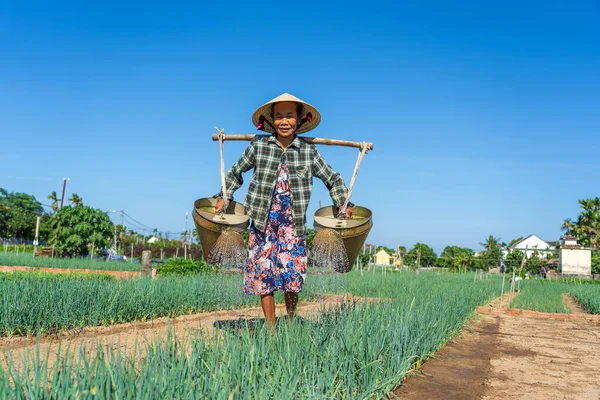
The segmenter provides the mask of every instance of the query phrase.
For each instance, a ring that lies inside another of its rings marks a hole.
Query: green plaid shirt
[[[296,136],[290,146],[285,150],[278,144],[275,135],[257,135],[228,173],[226,183],[228,197],[233,198],[233,194],[243,183],[242,173],[254,168],[253,176],[249,186],[245,203],[246,211],[252,219],[256,228],[264,232],[270,209],[276,182],[282,163],[286,164],[291,195],[291,202],[295,232],[298,236],[306,233],[306,212],[311,197],[313,176],[322,180],[328,189],[335,206],[341,207],[346,199],[347,193],[343,178],[328,165],[315,147]]]

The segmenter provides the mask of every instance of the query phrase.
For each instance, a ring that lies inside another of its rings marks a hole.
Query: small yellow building
[[[392,256],[389,255],[385,250],[381,249],[380,251],[376,253],[375,258],[375,264],[378,265],[390,265],[392,262]]]

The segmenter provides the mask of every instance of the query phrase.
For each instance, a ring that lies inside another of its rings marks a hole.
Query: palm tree
[[[564,220],[562,225],[561,226],[561,230],[565,231],[566,236],[576,236],[576,224],[569,218],[568,218]]]
[[[466,272],[472,263],[473,261],[473,255],[469,253],[459,253],[456,258],[455,263],[452,263],[453,267],[458,267],[458,272],[462,271]]]
[[[68,200],[75,206],[77,206],[82,204],[82,198],[77,195],[76,193],[72,193],[72,195],[70,199]]]
[[[52,201],[51,205],[51,209],[55,212],[57,211],[58,207],[58,200],[56,191],[52,191],[50,195],[47,198]]]
[[[576,222],[566,219],[560,228],[565,231],[567,235],[577,237],[581,243],[595,249],[600,248],[600,197],[592,198],[580,200],[578,202],[583,210],[580,213]]]
[[[498,248],[499,246],[500,239],[495,237],[491,234],[486,240],[485,242],[481,242],[480,245],[481,245],[488,251],[492,249]]]

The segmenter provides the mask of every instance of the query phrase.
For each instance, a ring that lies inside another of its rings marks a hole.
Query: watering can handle
[[[225,135],[224,133],[224,129],[220,129],[216,127],[214,127],[218,132],[218,138],[220,146],[220,169],[222,190],[222,194],[223,198],[224,206],[220,213],[222,220],[224,217],[224,210],[228,209],[229,204],[229,200],[227,195],[227,191],[225,175],[225,167],[223,151]]]
[[[359,168],[365,155],[369,149],[369,143],[365,142],[362,142],[361,145],[357,160],[349,186],[347,196],[345,202],[341,208],[340,213],[345,214],[347,207],[351,205],[350,201],[353,191],[353,189],[356,179]]]

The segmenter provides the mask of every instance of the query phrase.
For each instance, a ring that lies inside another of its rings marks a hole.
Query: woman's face
[[[289,137],[293,135],[297,128],[299,117],[297,113],[296,104],[293,102],[280,102],[273,105],[273,124],[278,135],[282,137]]]

